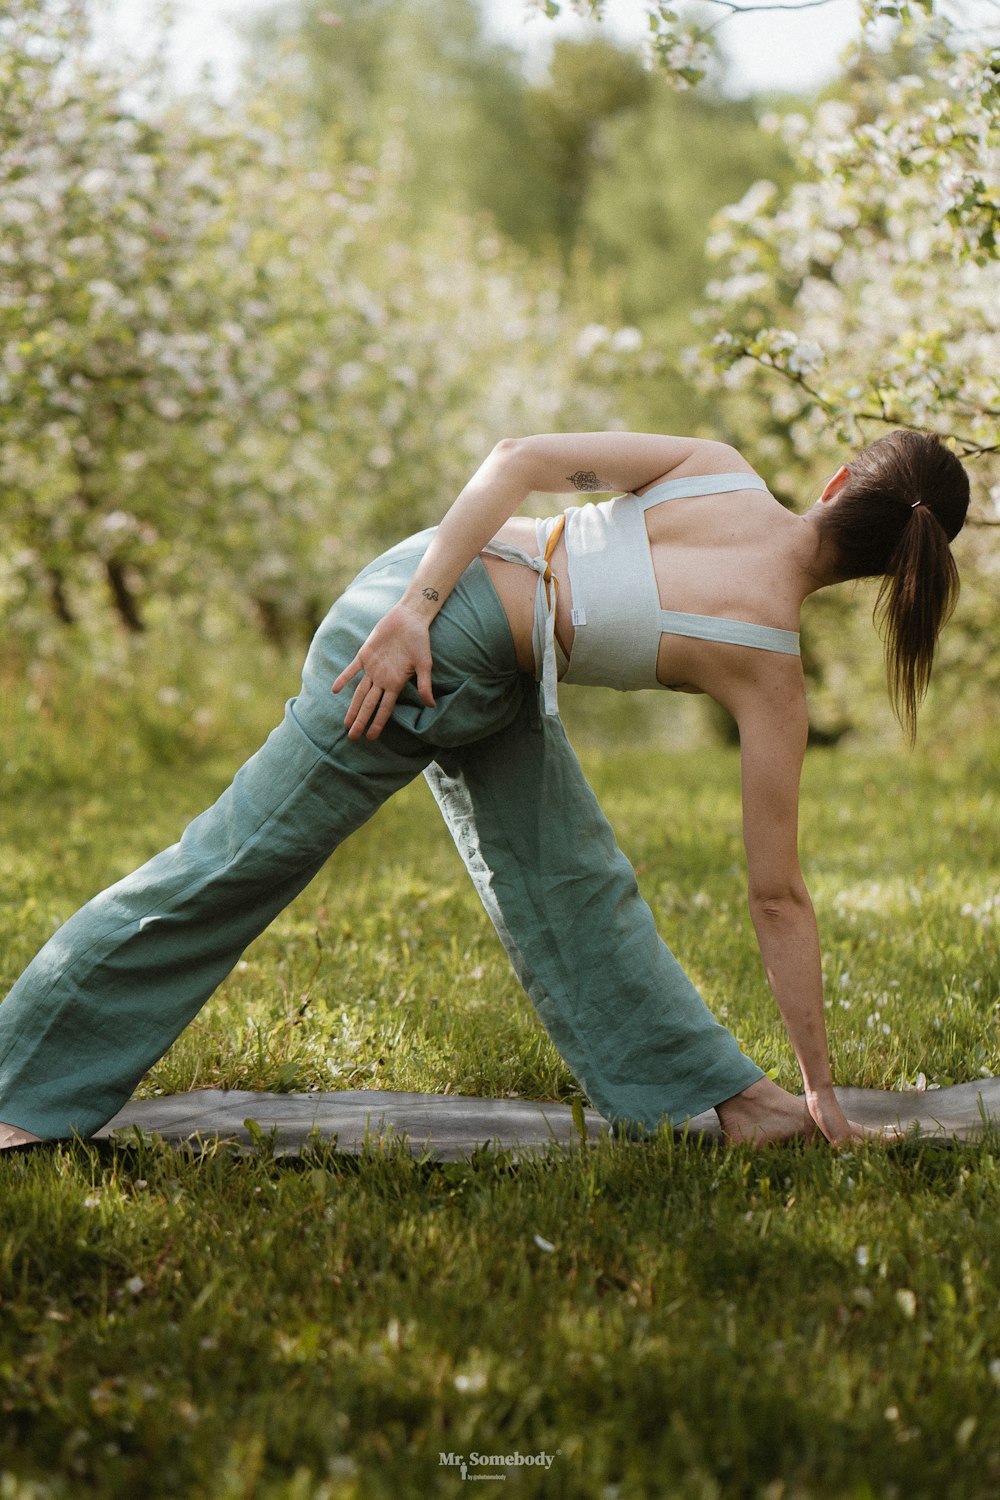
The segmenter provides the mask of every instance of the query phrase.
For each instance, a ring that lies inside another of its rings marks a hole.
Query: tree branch
[[[835,404],[826,398],[799,373],[788,370],[767,357],[753,352],[744,346],[737,346],[736,352],[758,364],[761,368],[774,372],[799,387],[831,417],[835,415]],[[913,425],[909,418],[888,408],[879,393],[880,410],[876,411],[849,411],[850,415],[858,422],[869,421],[877,422],[893,427],[909,427]],[[959,445],[963,457],[980,457],[1000,451],[1000,441],[989,444],[980,443],[974,439],[952,431],[935,433],[939,437],[949,439]]]
[[[780,0],[772,0],[772,3],[755,3],[741,4],[734,0],[701,0],[705,4],[715,5],[726,9],[732,14],[742,14],[766,11],[798,11],[816,8],[834,3],[834,0],[801,0],[798,4],[791,0],[783,4]]]

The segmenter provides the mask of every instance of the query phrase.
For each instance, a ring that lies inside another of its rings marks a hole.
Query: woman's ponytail
[[[917,711],[929,684],[939,631],[957,603],[960,581],[947,536],[932,510],[924,503],[914,505],[879,591],[874,612],[885,642],[888,689],[893,708],[910,741],[915,741]]]
[[[964,524],[969,502],[969,478],[957,457],[934,435],[898,430],[874,442],[848,464],[848,478],[823,519],[825,536],[842,579],[883,575],[874,612],[885,639],[888,688],[893,707],[912,744],[915,738],[917,710],[929,683],[939,631],[958,600],[959,576],[949,544]]]

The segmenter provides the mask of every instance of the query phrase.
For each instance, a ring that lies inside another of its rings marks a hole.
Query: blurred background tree
[[[968,602],[949,636],[953,683],[972,708],[992,674],[997,398],[995,373],[997,60],[988,47],[960,47],[939,18],[922,25],[904,9],[890,48],[862,39],[839,80],[812,98],[732,100],[706,24],[650,5],[654,59],[598,33],[556,43],[544,76],[488,34],[474,0],[286,0],[248,22],[242,84],[226,107],[172,87],[162,51],[130,66],[92,44],[96,0],[9,0],[0,21],[0,559],[0,605],[11,653],[121,654],[123,637],[238,630],[251,619],[276,646],[301,642],[350,575],[376,548],[437,519],[489,447],[506,432],[610,426],[707,434],[737,441],[787,504],[809,502],[828,468],[886,419],[949,433],[974,460],[978,530],[960,545]],[[820,737],[873,723],[881,696],[878,645],[851,599],[819,599],[803,637]]]
[[[333,10],[322,0],[273,5],[249,25],[249,93],[272,98],[285,118],[298,120],[326,158],[376,162],[389,139],[405,139],[409,167],[398,182],[398,204],[415,232],[451,213],[487,215],[503,238],[520,246],[578,288],[578,300],[652,336],[666,353],[654,385],[643,367],[627,390],[618,386],[613,397],[631,426],[676,426],[709,409],[671,356],[690,336],[690,313],[699,305],[706,276],[705,243],[711,216],[761,174],[785,180],[791,163],[781,141],[758,130],[756,106],[723,97],[717,80],[700,93],[678,94],[640,53],[601,37],[556,41],[545,78],[531,80],[517,52],[487,37],[476,0],[349,0]]]
[[[761,127],[782,137],[795,159],[794,181],[783,189],[763,179],[717,218],[708,247],[719,273],[708,284],[701,322],[712,338],[690,361],[705,390],[725,388],[737,395],[739,441],[771,477],[777,494],[794,494],[808,475],[817,491],[825,475],[856,448],[900,426],[932,431],[947,439],[967,464],[974,485],[970,521],[956,545],[965,587],[961,607],[944,637],[936,690],[943,709],[954,712],[970,698],[993,702],[1000,683],[996,646],[996,580],[1000,562],[1000,375],[998,371],[1000,279],[1000,51],[955,46],[947,30],[918,23],[900,38],[887,58],[862,55],[808,115],[795,108],[765,115]],[[859,683],[870,682],[870,635],[864,613],[833,594],[811,609],[817,647],[836,629],[836,666],[825,677],[833,717],[849,724]]]
[[[320,151],[288,110],[253,104],[237,117],[207,104],[169,99],[155,71],[134,78],[91,54],[85,13],[78,5],[13,0],[1,26],[0,194],[5,294],[0,302],[0,473],[8,499],[0,518],[4,555],[0,595],[9,623],[24,638],[44,638],[53,621],[87,632],[108,605],[128,632],[139,634],[162,603],[196,623],[206,603],[245,598],[272,640],[311,632],[334,595],[372,550],[435,520],[499,436],[534,425],[589,426],[610,420],[610,379],[633,355],[636,337],[580,340],[570,281],[499,237],[489,219],[441,203],[432,225],[413,220],[413,154],[398,126],[378,139],[371,165]]]

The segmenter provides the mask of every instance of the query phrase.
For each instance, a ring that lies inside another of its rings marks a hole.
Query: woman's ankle
[[[759,1078],[746,1088],[715,1106],[717,1111],[728,1108],[737,1109],[741,1111],[767,1109],[776,1105],[786,1105],[796,1097],[790,1094],[766,1075]]]
[[[810,1134],[810,1123],[804,1101],[780,1087],[767,1077],[762,1077],[746,1089],[715,1106],[724,1136],[734,1141],[745,1140],[783,1139]]]

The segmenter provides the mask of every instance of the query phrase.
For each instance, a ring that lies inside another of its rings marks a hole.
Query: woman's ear
[[[834,499],[841,489],[849,476],[849,468],[843,464],[828,480],[820,497],[820,503],[826,503]]]

